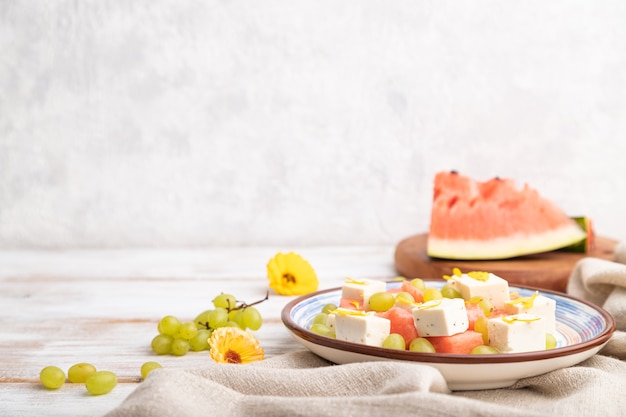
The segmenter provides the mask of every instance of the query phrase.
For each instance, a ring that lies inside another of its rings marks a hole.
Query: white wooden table
[[[162,250],[0,251],[0,416],[101,416],[118,405],[141,382],[140,365],[149,360],[157,360],[165,367],[174,369],[197,368],[211,361],[207,352],[191,352],[182,357],[158,356],[151,352],[150,341],[157,334],[156,325],[161,317],[170,314],[191,320],[197,313],[212,307],[211,299],[221,292],[230,292],[246,302],[264,298],[267,288],[266,263],[276,252],[294,250],[308,260],[317,271],[321,288],[339,287],[347,275],[356,278],[390,278],[394,276],[393,247],[343,247],[339,248],[267,248]],[[89,362],[101,370],[109,370],[117,373],[120,383],[111,393],[100,396],[90,396],[82,384],[67,383],[59,390],[46,390],[39,382],[39,371],[47,365],[55,365],[65,370],[78,362]],[[257,306],[264,317],[264,324],[256,334],[268,357],[303,348],[294,342],[280,320],[281,309],[292,297],[277,296],[271,291],[269,300]]]

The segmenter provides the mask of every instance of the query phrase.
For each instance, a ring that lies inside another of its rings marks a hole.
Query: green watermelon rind
[[[491,239],[487,241],[481,240],[473,240],[443,239],[430,236],[427,241],[427,255],[434,258],[458,260],[490,260],[505,259],[557,250],[583,241],[587,235],[576,223],[548,231],[531,235],[517,234],[506,237]]]
[[[572,244],[558,249],[560,251],[567,252],[582,253],[586,253],[590,251],[593,244],[593,233],[591,221],[588,217],[584,216],[577,216],[575,217],[571,217],[579,226],[583,230],[586,232],[586,237],[579,241]]]

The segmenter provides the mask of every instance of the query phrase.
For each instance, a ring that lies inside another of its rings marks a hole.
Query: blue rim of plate
[[[556,301],[557,339],[557,347],[550,350],[519,353],[510,353],[483,355],[432,353],[402,351],[348,342],[319,335],[308,330],[313,317],[328,303],[338,304],[341,293],[341,287],[327,289],[299,297],[289,302],[282,310],[281,317],[284,325],[296,336],[311,343],[333,349],[390,359],[418,362],[472,364],[521,362],[542,360],[571,355],[600,346],[607,342],[615,330],[616,324],[614,318],[604,309],[584,300],[559,292],[532,287],[509,286],[509,291],[518,293],[522,296],[531,296],[535,291]],[[441,280],[424,280],[428,286],[441,286],[446,283]],[[388,289],[401,285],[399,281],[391,281],[387,283]]]

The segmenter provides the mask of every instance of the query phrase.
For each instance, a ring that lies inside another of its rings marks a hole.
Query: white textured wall
[[[391,244],[428,228],[432,180],[435,172],[453,168],[482,180],[499,174],[529,183],[572,215],[585,214],[593,217],[599,234],[626,240],[626,1],[374,1],[233,0],[229,1],[22,1],[0,0],[0,247],[83,247],[211,245]]]

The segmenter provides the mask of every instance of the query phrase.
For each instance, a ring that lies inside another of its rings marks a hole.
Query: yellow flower
[[[298,254],[290,252],[286,254],[278,253],[268,262],[267,267],[268,278],[270,282],[269,285],[277,293],[283,295],[301,295],[310,293],[316,291],[319,284],[318,279],[314,270],[310,264]]]
[[[255,337],[248,332],[236,327],[221,327],[214,330],[209,341],[211,358],[218,363],[226,363],[243,364],[264,359],[264,351]]]

